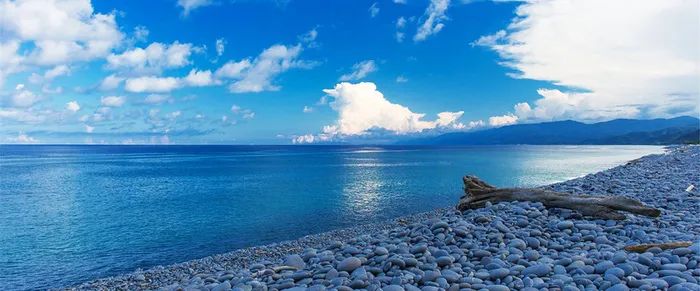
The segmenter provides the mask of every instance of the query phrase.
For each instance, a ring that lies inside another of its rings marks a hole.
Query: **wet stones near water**
[[[464,212],[445,211],[408,217],[402,223],[377,225],[354,232],[335,231],[333,235],[319,234],[288,243],[285,248],[270,246],[238,251],[237,255],[218,256],[218,260],[199,261],[146,270],[143,280],[133,275],[121,281],[105,279],[84,285],[77,289],[114,289],[141,290],[143,284],[165,290],[234,290],[238,291],[307,290],[346,290],[361,289],[371,291],[527,290],[700,290],[700,242],[688,247],[672,249],[651,248],[639,253],[624,251],[625,246],[640,244],[655,244],[676,241],[700,241],[700,218],[696,212],[700,207],[700,198],[688,196],[684,191],[688,184],[700,185],[700,147],[691,147],[686,151],[646,157],[635,163],[565,182],[544,187],[558,192],[629,196],[655,207],[670,209],[657,218],[630,215],[623,221],[585,219],[574,211],[544,208],[541,203],[520,202],[502,203]],[[224,266],[219,262],[243,257],[251,259]],[[621,187],[610,187],[613,179]]]

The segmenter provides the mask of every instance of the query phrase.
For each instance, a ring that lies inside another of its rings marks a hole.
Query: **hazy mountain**
[[[604,122],[588,124],[574,121],[562,121],[531,124],[520,124],[471,132],[457,132],[440,135],[435,137],[411,140],[402,142],[400,144],[441,145],[485,145],[508,144],[642,144],[670,144],[682,142],[686,139],[699,138],[693,133],[700,130],[700,120],[694,117],[684,116],[670,119],[651,119],[647,120],[619,119]]]

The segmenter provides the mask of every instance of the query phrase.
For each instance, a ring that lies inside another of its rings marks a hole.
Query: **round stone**
[[[562,230],[565,229],[569,229],[574,227],[574,223],[572,221],[566,220],[564,221],[560,221],[556,226],[557,228]]]
[[[350,273],[356,269],[361,266],[362,262],[358,258],[354,257],[344,258],[340,263],[339,262],[336,268],[339,271],[345,271],[349,273]]]
[[[291,255],[289,255],[285,257],[283,264],[285,266],[290,266],[300,270],[305,268],[306,266],[305,262],[304,261],[299,255],[295,254]]]
[[[552,270],[550,266],[542,264],[537,264],[539,265],[534,265],[526,268],[520,273],[525,276],[532,274],[539,277],[544,276],[550,273]]]

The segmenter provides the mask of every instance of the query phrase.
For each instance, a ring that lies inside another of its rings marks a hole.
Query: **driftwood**
[[[654,244],[645,244],[631,245],[624,248],[626,251],[640,253],[644,253],[649,249],[654,247],[658,247],[663,250],[670,249],[683,248],[691,246],[693,243],[689,241],[683,241],[679,242],[674,242]]]
[[[465,196],[461,197],[457,207],[460,211],[484,207],[487,201],[495,204],[501,202],[522,201],[541,202],[545,207],[564,208],[579,211],[584,215],[607,219],[621,220],[625,219],[625,215],[617,212],[619,210],[654,217],[658,217],[662,211],[655,208],[650,207],[637,200],[625,197],[615,196],[576,195],[559,193],[552,191],[535,188],[499,188],[482,181],[474,175],[463,176]]]

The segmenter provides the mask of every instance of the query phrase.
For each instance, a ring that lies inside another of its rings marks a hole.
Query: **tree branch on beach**
[[[486,201],[495,204],[501,202],[523,201],[540,202],[547,207],[572,209],[580,212],[584,215],[606,219],[621,220],[625,219],[625,215],[616,211],[622,211],[654,217],[658,217],[662,212],[658,209],[648,206],[637,200],[626,197],[614,196],[580,195],[567,194],[535,188],[498,188],[487,183],[472,175],[463,176],[465,196],[461,197],[457,207],[460,211],[485,207]]]

